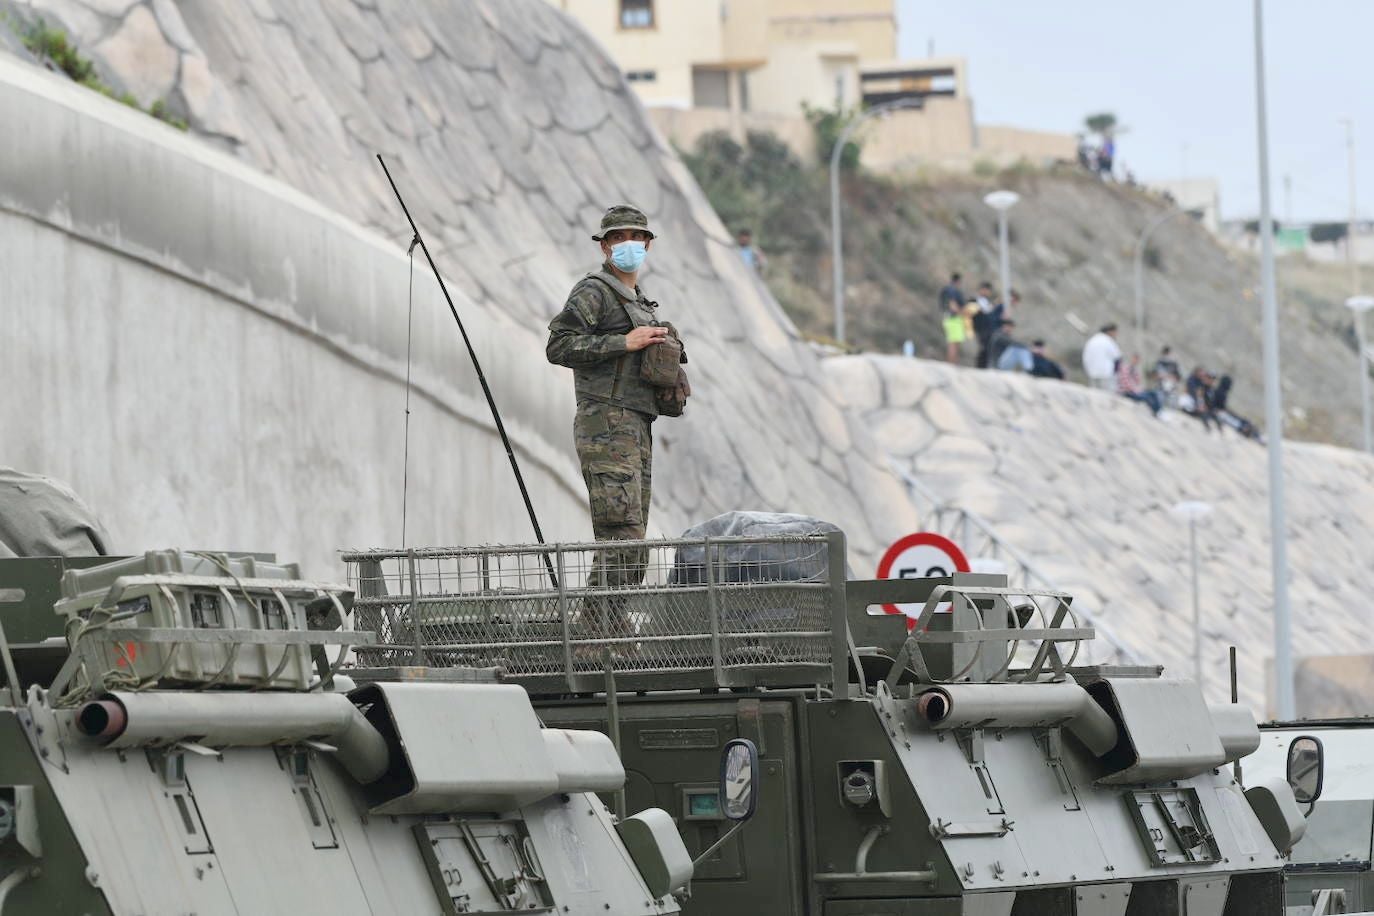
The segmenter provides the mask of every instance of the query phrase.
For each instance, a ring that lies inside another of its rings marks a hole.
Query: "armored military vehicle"
[[[1283,857],[1304,826],[1289,786],[1278,778],[1241,785],[1228,765],[1254,750],[1261,738],[1248,708],[1207,705],[1194,682],[1162,676],[1161,668],[1076,665],[1093,631],[1075,619],[1069,594],[1009,588],[1002,577],[962,574],[940,579],[847,582],[842,533],[786,537],[726,537],[619,543],[615,553],[600,553],[596,544],[346,552],[358,625],[379,634],[377,642],[357,647],[360,666],[497,666],[530,691],[545,722],[565,728],[606,730],[629,771],[625,788],[612,799],[621,812],[655,805],[671,812],[699,860],[684,913],[831,916],[1252,916],[1282,912]],[[722,745],[739,736],[752,740],[761,758],[758,817],[742,827],[730,823],[713,771]],[[615,578],[591,573],[617,556],[647,562],[643,584],[625,589],[595,586]],[[899,602],[923,607],[916,622],[872,611]]]
[[[460,913],[659,914],[679,911],[671,892],[689,882],[692,864],[668,814],[652,808],[617,823],[595,793],[619,791],[626,775],[609,739],[595,731],[542,727],[525,690],[488,670],[449,667],[439,676],[397,680],[375,670],[363,684],[339,673],[352,647],[375,644],[375,634],[351,628],[353,592],[344,586],[302,580],[296,567],[263,556],[165,551],[132,558],[0,559],[0,914],[155,914]],[[740,818],[752,809],[750,749],[742,742],[726,751],[729,781],[720,790]]]
[[[1260,749],[1245,761],[1246,773],[1263,779],[1282,776],[1288,780],[1307,819],[1306,832],[1292,850],[1288,861],[1286,899],[1288,916],[1322,916],[1374,912],[1374,847],[1374,718],[1349,718],[1262,723]]]

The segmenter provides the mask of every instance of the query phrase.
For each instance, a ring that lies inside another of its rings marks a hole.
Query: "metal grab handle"
[[[871,872],[867,871],[867,860],[870,852],[879,837],[887,834],[890,829],[887,825],[876,825],[870,828],[859,845],[856,855],[855,871],[849,872],[820,873],[814,876],[817,882],[868,881],[883,883],[904,883],[908,882],[933,883],[938,879],[938,873],[927,864],[927,869],[906,871]]]
[[[41,874],[41,870],[37,865],[17,868],[0,881],[0,914],[3,914],[6,901],[11,891],[28,879],[37,877]]]

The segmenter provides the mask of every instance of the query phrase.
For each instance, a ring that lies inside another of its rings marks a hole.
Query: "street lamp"
[[[1265,408],[1270,500],[1270,529],[1274,614],[1276,705],[1279,720],[1292,720],[1295,716],[1294,684],[1292,658],[1282,454],[1282,395],[1280,381],[1278,318],[1269,176],[1269,161],[1264,56],[1262,0],[1254,0],[1255,79],[1257,115],[1257,140],[1260,204],[1261,273]]]
[[[983,199],[985,204],[997,211],[999,230],[999,255],[1001,282],[1001,302],[1010,308],[1010,270],[1007,213],[1021,198],[1017,193],[1009,190],[997,190],[986,195]]]
[[[845,340],[844,291],[844,278],[840,200],[839,166],[843,150],[858,127],[872,118],[899,109],[921,107],[921,99],[905,98],[873,106],[865,110],[853,119],[840,134],[832,150],[830,165],[830,203],[832,230],[832,267],[833,301],[836,341],[843,345]]]
[[[1148,240],[1155,230],[1171,219],[1188,212],[1180,207],[1170,209],[1153,220],[1147,225],[1138,237],[1135,248],[1134,269],[1135,338],[1137,350],[1143,347],[1144,311],[1143,297],[1144,277],[1144,254]]]
[[[1371,427],[1371,414],[1368,369],[1368,349],[1366,345],[1365,322],[1364,313],[1374,307],[1374,296],[1358,295],[1347,298],[1345,305],[1353,311],[1356,330],[1358,354],[1359,358],[1360,394],[1362,408],[1364,448],[1368,452],[1374,452],[1374,431]]]
[[[1213,507],[1205,502],[1194,500],[1179,502],[1170,509],[1171,513],[1188,520],[1190,536],[1194,657],[1195,679],[1201,690],[1203,686],[1202,637],[1199,584],[1199,562],[1196,531],[1198,522],[1211,513]]]

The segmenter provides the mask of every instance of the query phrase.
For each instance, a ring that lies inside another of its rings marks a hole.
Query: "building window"
[[[650,70],[643,70],[641,71],[627,71],[625,75],[627,80],[632,83],[639,82],[656,82],[656,71]]]
[[[729,71],[694,66],[692,75],[693,83],[693,108],[709,108],[726,109],[730,108],[729,91]]]
[[[654,28],[654,21],[653,0],[620,0],[620,28],[629,29]]]

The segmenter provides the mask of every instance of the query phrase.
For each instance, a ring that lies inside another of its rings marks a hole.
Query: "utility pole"
[[[841,158],[844,149],[858,127],[872,118],[885,115],[889,112],[899,109],[920,107],[921,99],[903,98],[870,107],[857,114],[841,132],[831,152],[829,173],[830,179],[830,206],[832,241],[832,272],[834,331],[835,340],[842,346],[845,342],[845,302],[840,181]]]
[[[1190,542],[1193,630],[1194,678],[1200,689],[1204,687],[1204,676],[1199,577],[1199,557],[1197,541],[1197,525],[1212,512],[1212,506],[1204,501],[1189,500],[1176,504],[1171,510],[1174,514],[1187,520],[1189,526]]]
[[[1356,175],[1356,156],[1353,126],[1353,118],[1340,119],[1345,126],[1348,155],[1349,187],[1349,215],[1346,244],[1346,253],[1351,283],[1350,296],[1360,295],[1359,268],[1355,253],[1355,235],[1357,216]]]
[[[1285,227],[1291,227],[1293,222],[1292,207],[1292,189],[1291,174],[1285,174],[1283,177],[1285,200]]]
[[[1136,241],[1134,259],[1135,340],[1137,348],[1143,347],[1143,332],[1145,325],[1144,294],[1144,255],[1147,243],[1154,231],[1169,220],[1187,212],[1180,206],[1176,205],[1168,209],[1153,220],[1145,227]]]
[[[1255,77],[1260,205],[1262,320],[1266,427],[1268,455],[1274,620],[1276,701],[1278,719],[1288,721],[1295,717],[1294,677],[1291,650],[1291,626],[1288,596],[1288,574],[1282,457],[1283,416],[1281,399],[1277,303],[1273,243],[1273,225],[1271,212],[1263,36],[1263,17],[1262,0],[1254,0]]]
[[[1369,381],[1369,360],[1365,329],[1365,313],[1374,308],[1374,296],[1358,295],[1348,298],[1345,305],[1351,309],[1356,331],[1358,355],[1359,379],[1358,384],[1362,408],[1364,451],[1374,454],[1374,426],[1371,422],[1371,411]]]
[[[1010,310],[1010,277],[1008,212],[1021,198],[1016,192],[1005,190],[996,190],[984,196],[984,202],[997,212],[999,237],[999,256],[1001,291],[1001,302]]]

